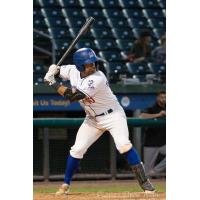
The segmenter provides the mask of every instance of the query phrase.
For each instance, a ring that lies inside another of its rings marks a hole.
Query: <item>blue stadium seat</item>
[[[70,18],[67,18],[66,21],[68,26],[74,28],[79,28],[79,29],[85,24],[86,20],[85,18],[77,17],[76,18],[74,17]]]
[[[118,49],[118,47],[114,39],[97,39],[99,40],[95,40],[95,43],[99,50],[114,50]]]
[[[34,6],[33,11],[33,17],[43,17],[43,15],[40,8],[35,8]]]
[[[112,29],[106,28],[100,28],[102,29],[98,28],[93,28],[92,27],[91,32],[94,37],[94,38],[105,39],[111,38],[114,39],[114,36],[111,30]]]
[[[140,75],[145,76],[147,74],[151,74],[152,72],[145,62],[136,63],[132,63],[128,62],[130,63],[126,63],[126,65],[129,71],[132,75]]]
[[[114,34],[115,38],[122,39],[129,39],[134,40],[135,38],[135,37],[131,29],[129,28],[117,29],[119,28],[116,28],[112,29],[112,30]]]
[[[120,9],[116,9],[110,8],[108,9],[103,9],[103,11],[104,15],[108,18],[116,18],[114,19],[119,18],[124,18],[125,17],[123,13]]]
[[[99,0],[102,7],[107,8],[121,8],[121,6],[118,0],[108,0],[110,1],[106,0]]]
[[[58,0],[38,0],[42,8],[43,7],[51,7],[55,8],[56,7],[60,7],[61,6]]]
[[[133,40],[129,39],[128,41],[128,37],[126,40],[121,40],[117,39],[116,41],[118,46],[121,50],[126,52],[129,51],[130,51],[130,50],[133,45]]]
[[[81,8],[72,8],[68,9],[70,8],[64,8],[66,9],[62,9],[63,14],[65,17],[66,18],[71,18],[75,17],[75,18],[83,16],[83,13]]]
[[[44,16],[48,18],[49,17],[64,17],[62,12],[61,8],[42,8],[41,11],[43,15]]]
[[[72,39],[71,34],[68,28],[67,30],[65,27],[59,27],[57,28],[53,28],[49,29],[49,31],[53,37],[53,38],[58,39],[63,38],[68,39]]]
[[[152,19],[148,19],[149,25],[150,23],[151,28],[161,29],[165,29],[166,27],[166,22],[165,18],[160,18],[154,19],[156,18],[150,18]]]
[[[153,73],[157,75],[166,76],[166,65],[164,64],[159,64],[149,63],[148,65],[153,72]]]
[[[104,65],[106,69],[108,74],[110,84],[111,83],[115,83],[120,81],[124,78],[130,77],[129,76],[130,74],[126,66],[123,62],[111,62],[104,64]]]
[[[123,11],[124,15],[128,18],[141,18],[145,17],[143,11],[142,13],[142,9],[136,9],[138,8],[134,9],[123,9]]]
[[[109,18],[108,21],[111,27],[114,28],[123,28],[121,29],[126,28],[130,27],[129,26],[129,25],[126,19],[124,18],[114,19],[116,18]]]
[[[75,38],[80,30],[80,26],[78,29],[77,27],[75,28],[73,27],[69,29],[70,33],[73,39],[74,38]],[[91,32],[92,31],[88,31],[84,36],[84,39],[92,39],[93,41],[93,36]]]
[[[81,6],[79,0],[59,0],[61,6],[67,8],[81,8]]]
[[[159,46],[159,43],[157,39],[152,38],[151,43],[150,41],[150,46],[152,50],[158,46]]]
[[[40,41],[45,40],[49,41],[49,39],[45,38],[43,38],[45,37],[40,35],[40,34],[33,32],[33,36],[34,42],[36,42]],[[38,28],[36,29],[43,33],[48,34],[50,37],[50,33],[48,29],[49,28]]]
[[[53,27],[51,28],[58,27],[64,27],[68,28],[66,27],[67,25],[64,17],[47,17],[49,18],[45,18],[46,23],[48,26],[49,27]]]
[[[36,74],[45,74],[46,72],[46,70],[45,70],[43,65],[41,64],[35,64],[34,62],[33,67],[33,73]]]
[[[56,46],[56,50],[60,50],[65,49],[69,46],[72,41],[71,40],[63,39],[55,39]]]
[[[101,5],[98,0],[80,0],[80,3],[82,7],[87,8],[101,8]]]
[[[158,2],[161,8],[166,8],[166,0],[158,0]]]
[[[33,24],[34,28],[38,29],[39,28],[47,28],[47,24],[46,26],[45,19],[42,17],[35,17],[37,16],[33,17]]]
[[[149,28],[149,24],[146,18],[129,18],[128,21],[131,27],[135,29],[144,29]]]
[[[143,9],[143,11],[144,15],[148,18],[164,18],[165,17],[161,9]]]
[[[44,83],[44,76],[42,75],[34,74],[33,77],[33,81],[34,85],[36,85]]]
[[[140,2],[141,7],[146,8],[160,8],[160,6],[157,0],[139,0]]]
[[[136,8],[140,8],[141,6],[139,2],[139,0],[119,0],[119,2],[123,9],[124,8],[129,8],[127,9]]]
[[[156,38],[159,39],[166,34],[166,30],[164,29],[153,29],[153,32]]]
[[[90,17],[91,16],[95,18],[95,19],[98,18],[104,18],[105,16],[102,10],[103,9],[96,9],[92,8],[88,9],[89,8],[85,9],[87,8],[83,9],[83,13],[85,17]]]
[[[95,23],[93,25],[94,28],[107,28],[105,27],[110,28],[108,23],[106,19],[104,18],[98,18],[97,22],[96,20]]]
[[[89,48],[93,48],[91,49],[96,50],[97,49],[96,45],[93,40],[87,39],[83,39],[79,40],[79,41],[76,45],[76,46],[79,50],[79,48],[85,48],[83,47]]]
[[[100,51],[99,53],[100,57],[101,57],[107,61],[110,62],[122,62],[123,60],[123,58],[120,52],[121,51]]]

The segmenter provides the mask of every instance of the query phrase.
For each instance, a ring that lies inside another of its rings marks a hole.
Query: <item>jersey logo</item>
[[[93,86],[94,82],[93,80],[89,80],[88,83],[88,88],[90,89],[94,89],[94,84]]]

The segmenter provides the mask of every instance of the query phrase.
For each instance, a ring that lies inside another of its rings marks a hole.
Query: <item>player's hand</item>
[[[159,115],[159,117],[167,116],[166,115],[166,111],[162,110],[163,111],[160,111],[158,115]]]
[[[60,68],[61,67],[54,64],[52,64],[49,68],[48,72],[53,75],[55,75],[59,72]]]
[[[49,72],[47,72],[44,78],[44,82],[50,86],[54,84],[55,82],[56,84],[56,82],[55,78],[53,74]]]

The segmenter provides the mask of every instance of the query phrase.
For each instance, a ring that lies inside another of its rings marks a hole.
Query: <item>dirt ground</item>
[[[100,192],[88,192],[75,192],[79,190],[79,188],[88,187],[92,188],[94,187],[98,187],[98,185],[105,187],[110,187],[111,184],[113,187],[117,186],[117,187],[121,186],[123,187],[130,186],[130,181],[113,181],[115,182],[107,181],[102,181],[100,182],[77,182],[73,183],[73,185],[74,191],[73,191],[67,195],[63,196],[55,196],[55,193],[50,191],[51,192],[44,192],[41,190],[48,190],[48,188],[57,188],[60,183],[52,182],[54,183],[46,183],[42,182],[38,183],[34,183],[34,184],[33,188],[38,192],[34,192],[33,199],[34,200],[166,200],[166,193],[164,192],[157,192],[154,194],[147,194],[143,192]],[[156,184],[163,184],[162,180],[161,182],[156,182]],[[135,185],[137,185],[136,182]],[[165,182],[164,185],[165,187]]]

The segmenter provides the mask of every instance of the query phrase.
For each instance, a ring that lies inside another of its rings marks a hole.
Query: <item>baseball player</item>
[[[64,182],[56,193],[58,195],[68,194],[72,177],[79,165],[80,160],[82,159],[87,150],[105,131],[109,131],[113,138],[118,151],[125,156],[141,187],[146,192],[155,192],[155,189],[145,174],[144,166],[136,150],[132,145],[129,139],[129,135],[126,116],[116,97],[109,87],[107,79],[103,73],[97,69],[97,63],[100,59],[91,48],[82,48],[73,53],[73,61],[74,65],[62,65],[64,66],[51,65],[44,78],[45,83],[46,82],[52,87],[70,103],[78,101],[84,109],[86,113],[85,119],[78,131],[76,138],[75,143],[71,148],[67,161]],[[71,85],[71,89],[58,83],[57,84],[55,77],[59,77],[65,80],[69,80]]]

